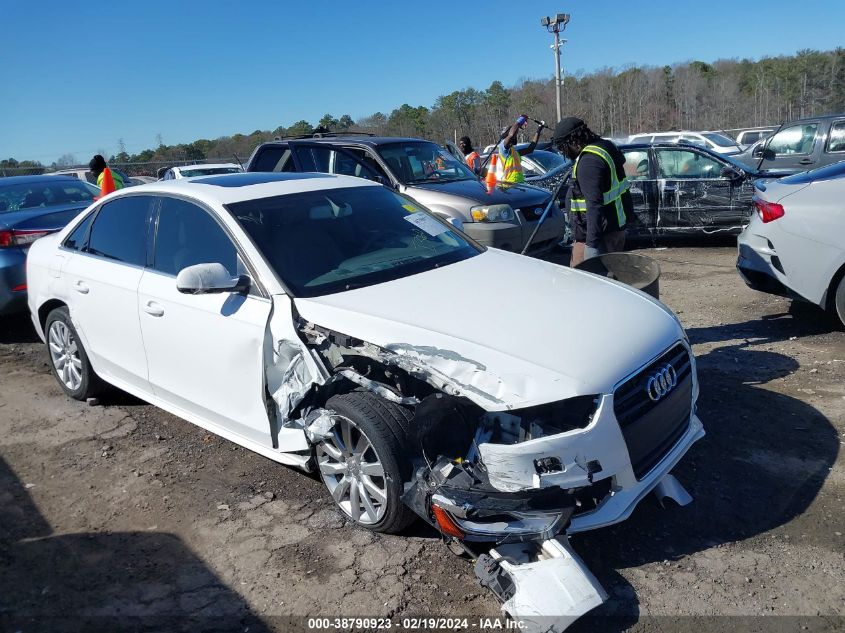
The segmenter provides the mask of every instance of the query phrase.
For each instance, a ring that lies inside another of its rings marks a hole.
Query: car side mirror
[[[226,268],[221,263],[203,263],[184,268],[178,274],[176,279],[177,291],[186,294],[201,294],[230,293],[247,294],[251,285],[251,279],[246,275],[241,275],[237,277],[232,277]]]
[[[753,157],[758,158],[762,157],[766,160],[771,160],[775,159],[776,155],[774,150],[765,147],[765,144],[761,144],[753,150],[752,155]]]
[[[728,179],[732,181],[737,180],[743,177],[743,173],[736,169],[729,166],[725,166],[721,169],[720,176],[724,178]]]

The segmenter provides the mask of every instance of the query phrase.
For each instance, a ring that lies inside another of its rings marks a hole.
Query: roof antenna
[[[232,154],[239,165],[242,171],[245,171],[242,163],[240,159],[236,153]]]

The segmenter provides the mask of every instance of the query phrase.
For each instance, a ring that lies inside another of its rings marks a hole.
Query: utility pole
[[[562,87],[563,81],[561,76],[560,49],[568,40],[560,40],[560,32],[565,29],[570,20],[570,14],[564,13],[559,13],[553,16],[548,16],[541,18],[541,25],[545,27],[547,31],[554,34],[554,44],[551,45],[555,60],[555,77],[556,95],[557,121],[560,121],[562,117]]]

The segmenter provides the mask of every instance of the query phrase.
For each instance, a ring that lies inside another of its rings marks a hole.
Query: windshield
[[[241,173],[241,169],[237,167],[210,167],[208,168],[194,168],[190,169],[180,168],[181,175],[186,178],[200,176],[235,173]]]
[[[723,147],[734,147],[738,144],[734,140],[724,135],[716,133],[703,133],[702,136],[703,136],[717,145]]]
[[[40,180],[30,183],[21,183],[3,186],[0,181],[0,213],[24,210],[90,203],[100,192],[99,188],[82,181],[69,181],[55,177],[55,182]]]
[[[478,179],[465,164],[457,160],[448,152],[432,142],[421,141],[417,142],[412,142],[390,143],[378,147],[379,154],[390,167],[397,179],[404,184],[439,183]]]
[[[480,250],[452,228],[409,199],[385,188],[368,186],[324,190],[252,200],[228,205],[228,209],[250,236],[280,279],[296,296],[309,297],[324,295],[385,282],[430,270],[475,256]]]
[[[569,161],[559,154],[543,150],[535,150],[530,156],[532,160],[539,164],[547,171],[551,170],[564,165],[568,163]]]

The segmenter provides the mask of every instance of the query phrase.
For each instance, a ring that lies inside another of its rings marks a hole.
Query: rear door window
[[[649,179],[648,150],[634,150],[624,152],[623,153],[625,157],[624,169],[627,178],[636,180]]]
[[[845,120],[841,120],[833,123],[831,127],[826,151],[829,153],[845,153]]]
[[[84,247],[88,231],[88,230],[95,215],[95,213],[90,213],[71,233],[66,239],[63,247],[74,250],[79,250]]]
[[[86,250],[89,254],[118,262],[139,266],[144,266],[146,262],[146,251],[148,216],[154,198],[150,196],[126,196],[104,204],[94,219]]]
[[[324,144],[295,142],[290,144],[291,151],[295,153],[300,169],[307,172],[316,172],[351,176],[363,178],[381,183],[383,179],[376,172],[361,159],[344,149]]]

